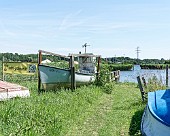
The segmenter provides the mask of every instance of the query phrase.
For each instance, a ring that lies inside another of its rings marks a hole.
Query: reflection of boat
[[[160,91],[153,92],[149,92],[148,95],[148,103],[146,107],[142,118],[141,125],[141,131],[143,135],[150,136],[169,136],[170,134],[170,90],[158,90]]]
[[[8,82],[0,81],[0,101],[11,98],[18,97],[29,97],[30,95],[29,90],[26,88],[22,86],[15,84],[10,83]]]
[[[39,73],[40,79],[43,89],[54,89],[60,87],[70,87],[71,85],[71,67],[67,69],[63,69],[51,66],[43,65],[41,63],[38,65],[39,69]],[[95,80],[96,68],[94,61],[96,56],[92,54],[87,54],[71,54],[72,57],[73,55],[76,59],[76,61],[79,66],[79,67],[75,73],[75,82],[76,86],[78,86],[90,83],[94,81]],[[70,60],[70,64],[71,62],[73,66],[74,65],[73,63],[75,62],[74,59],[72,63]]]
[[[140,71],[141,70],[141,66],[139,65],[134,65],[133,68],[134,71]]]

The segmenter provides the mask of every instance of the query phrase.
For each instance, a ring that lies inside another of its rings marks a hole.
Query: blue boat
[[[148,95],[148,102],[143,115],[141,123],[141,129],[142,135],[147,136],[170,136],[170,90],[160,90],[153,92],[149,92]]]

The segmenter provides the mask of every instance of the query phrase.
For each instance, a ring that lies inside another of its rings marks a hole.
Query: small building
[[[45,64],[50,63],[52,62],[48,59],[44,60],[40,63]]]

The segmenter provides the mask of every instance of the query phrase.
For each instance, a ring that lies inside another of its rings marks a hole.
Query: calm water
[[[137,83],[137,79],[136,77],[140,75],[142,77],[143,75],[147,82],[148,78],[152,78],[151,77],[155,76],[164,84],[165,84],[166,78],[166,71],[164,70],[153,70],[145,69],[141,69],[139,65],[135,65],[133,70],[131,71],[120,71],[120,82],[133,82]],[[168,76],[169,78],[170,76],[170,75]]]

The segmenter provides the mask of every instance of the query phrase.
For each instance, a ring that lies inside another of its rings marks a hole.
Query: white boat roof
[[[69,54],[68,56],[83,57],[101,57],[101,55],[95,55],[92,53],[85,53],[83,54]]]

